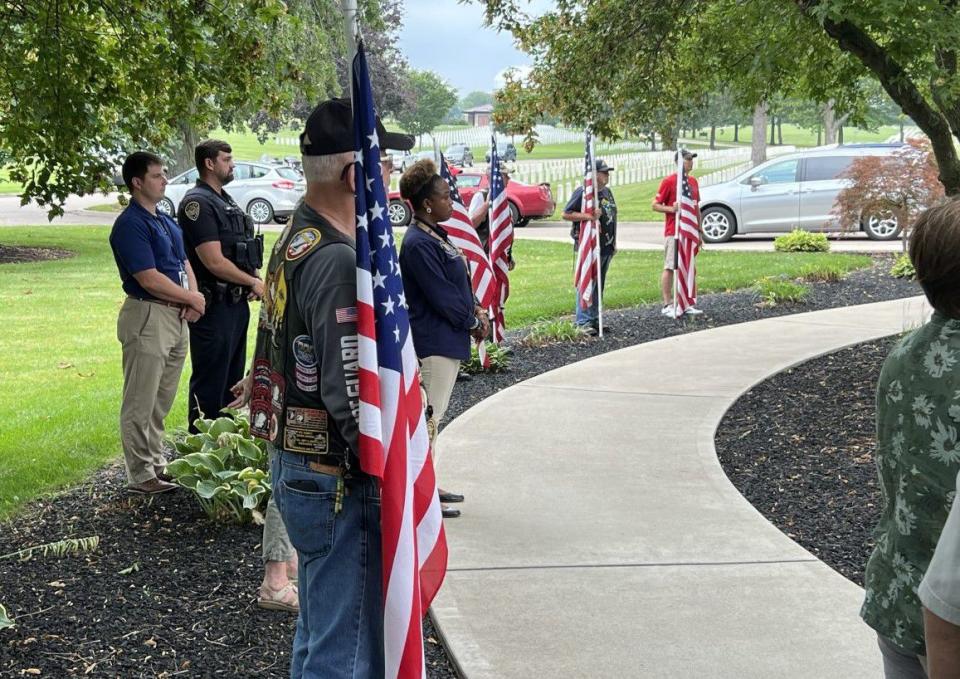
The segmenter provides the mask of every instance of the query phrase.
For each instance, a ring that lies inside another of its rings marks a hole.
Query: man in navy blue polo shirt
[[[164,493],[176,488],[164,475],[165,460],[161,451],[165,418],[175,398],[188,344],[188,323],[199,319],[205,311],[205,298],[198,292],[196,281],[185,252],[181,230],[172,219],[156,210],[156,205],[163,196],[167,182],[161,159],[153,153],[139,151],[128,156],[122,167],[123,179],[131,194],[131,201],[115,222],[109,238],[126,297],[119,314],[117,332],[122,347],[124,383],[120,415],[121,437],[130,492],[146,494]]]

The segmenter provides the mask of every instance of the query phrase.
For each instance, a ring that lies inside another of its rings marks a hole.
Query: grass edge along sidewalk
[[[104,464],[119,459],[118,416],[121,382],[120,347],[115,334],[117,313],[123,300],[105,227],[6,227],[0,236],[5,245],[61,247],[77,253],[66,260],[0,265],[0,314],[5,328],[0,337],[0,409],[4,424],[0,431],[0,520],[7,518],[23,503],[79,481]],[[572,247],[562,243],[519,240],[514,248],[519,267],[512,275],[512,292],[507,312],[508,327],[515,329],[542,319],[572,314]],[[708,250],[699,259],[701,293],[746,288],[766,275],[797,276],[811,267],[838,268],[845,271],[870,266],[870,257],[852,255],[712,252]],[[657,301],[662,254],[658,252],[619,252],[610,270],[606,302],[609,308],[633,306]],[[185,423],[189,361],[167,424],[171,430]],[[258,307],[254,303],[250,319],[254,325]],[[277,235],[268,234],[268,246]],[[252,324],[249,341],[255,340]]]

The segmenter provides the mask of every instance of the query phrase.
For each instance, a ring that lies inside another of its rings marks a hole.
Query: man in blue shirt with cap
[[[140,151],[129,155],[122,166],[122,177],[132,196],[129,205],[116,220],[110,235],[110,241],[126,297],[118,317],[117,336],[122,345],[124,383],[120,419],[122,444],[130,492],[145,494],[164,493],[176,488],[164,475],[165,460],[162,454],[164,420],[174,401],[188,345],[188,323],[199,319],[205,311],[205,299],[198,291],[195,277],[186,256],[181,230],[172,219],[156,210],[156,205],[163,196],[167,182],[161,158],[152,153]]]

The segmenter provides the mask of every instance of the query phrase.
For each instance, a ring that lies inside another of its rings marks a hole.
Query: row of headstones
[[[722,169],[698,177],[698,183],[702,187],[728,181],[752,167],[748,148],[746,158],[736,163],[736,157],[716,158],[708,159],[699,165],[700,170],[722,167]],[[664,177],[675,170],[671,162],[669,167],[657,169],[635,168],[621,172],[619,168],[610,174],[610,186],[614,187],[640,183]],[[563,205],[582,182],[582,177],[571,177],[551,184],[555,200],[558,205]],[[768,156],[773,157],[794,151],[793,146],[768,150]]]

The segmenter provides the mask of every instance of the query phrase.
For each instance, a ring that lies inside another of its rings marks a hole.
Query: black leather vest
[[[338,430],[320,396],[320,367],[310,332],[299,310],[298,296],[310,291],[298,291],[292,283],[298,268],[328,245],[338,241],[321,237],[320,230],[313,226],[294,227],[292,225],[283,233],[272,251],[265,280],[265,294],[261,306],[253,367],[250,417],[252,434],[286,451],[299,453],[328,455],[347,460],[348,446]]]

